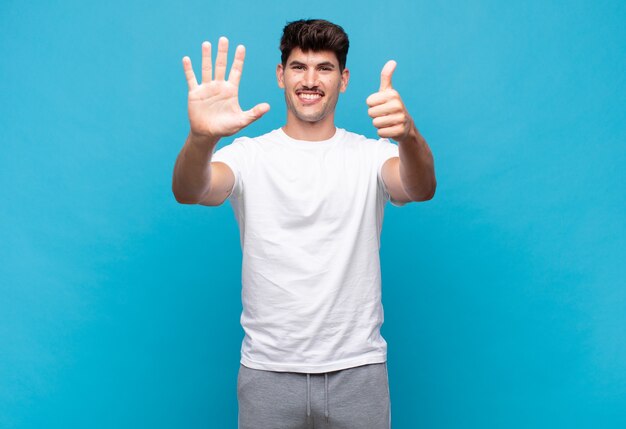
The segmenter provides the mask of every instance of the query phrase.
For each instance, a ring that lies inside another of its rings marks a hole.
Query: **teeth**
[[[319,94],[314,94],[302,93],[298,95],[300,96],[298,97],[309,100],[320,98],[322,96]]]

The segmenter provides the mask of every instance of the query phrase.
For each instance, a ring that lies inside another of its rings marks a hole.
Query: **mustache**
[[[320,90],[318,86],[306,87],[308,86],[302,86],[295,91],[296,93],[297,94],[303,92],[314,92],[319,94],[324,95],[324,91]]]

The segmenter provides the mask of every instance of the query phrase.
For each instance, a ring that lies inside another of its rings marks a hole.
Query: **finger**
[[[405,120],[405,116],[400,113],[395,114],[383,116],[374,118],[372,122],[375,128],[385,128],[403,124]]]
[[[255,106],[249,110],[244,112],[247,118],[246,122],[244,126],[246,126],[258,119],[270,110],[270,105],[267,103],[260,103]]]
[[[190,58],[187,56],[185,56],[182,61],[183,61],[183,66],[187,81],[188,87],[190,91],[194,89],[198,86],[196,78],[194,73],[193,70]]]
[[[396,139],[402,136],[403,130],[403,125],[394,125],[396,126],[382,128],[378,129],[378,130],[377,134],[382,138],[391,138]]]
[[[366,100],[366,104],[371,107],[378,105],[383,104],[400,95],[395,90],[391,89],[392,90],[388,90],[371,94]]]
[[[211,48],[211,44],[206,41],[202,43],[202,83],[207,83],[211,81],[212,77],[212,69]]]
[[[236,49],[234,60],[230,72],[229,76],[228,81],[236,86],[240,85],[239,84],[243,68],[244,61],[245,55],[245,48],[243,45],[239,45]]]
[[[396,66],[396,62],[393,60],[391,60],[386,63],[381,72],[381,82],[379,91],[383,91],[392,88],[391,78]]]
[[[218,51],[215,64],[215,80],[223,80],[225,79],[227,59],[228,45],[228,39],[225,37],[220,37],[218,44]]]
[[[403,110],[402,104],[396,100],[390,100],[390,101],[377,105],[368,109],[368,115],[373,118],[386,115],[397,113]]]

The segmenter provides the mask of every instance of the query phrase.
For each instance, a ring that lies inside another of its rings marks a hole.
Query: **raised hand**
[[[384,66],[381,73],[381,81],[379,91],[371,95],[367,98],[366,102],[369,107],[368,112],[369,116],[373,118],[373,124],[378,130],[378,136],[385,138],[391,138],[397,141],[405,140],[414,126],[413,121],[404,105],[398,92],[392,88],[391,78],[396,66],[396,61],[390,60]]]
[[[262,116],[270,109],[269,103],[261,103],[246,111],[242,110],[239,104],[238,95],[239,84],[243,68],[245,53],[244,45],[239,45],[236,49],[234,60],[227,80],[225,80],[228,49],[228,40],[222,36],[219,40],[214,72],[212,77],[211,43],[207,42],[202,43],[202,82],[198,85],[192,66],[190,58],[186,56],[183,59],[183,66],[188,85],[188,110],[191,132],[195,136],[216,139],[234,134]]]

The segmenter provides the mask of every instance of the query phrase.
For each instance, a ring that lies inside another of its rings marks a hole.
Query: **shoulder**
[[[339,132],[343,133],[343,138],[347,141],[362,142],[366,142],[374,140],[372,139],[367,137],[361,134],[360,134],[343,129],[338,129],[338,133]]]
[[[233,143],[237,142],[239,144],[243,146],[252,146],[264,143],[264,142],[277,140],[278,136],[278,128],[261,135],[253,137],[245,136],[241,136],[234,139]]]
[[[346,142],[350,142],[371,148],[371,149],[375,150],[391,146],[397,146],[386,138],[371,138],[364,135],[341,129],[344,134],[344,139]]]
[[[243,136],[239,136],[230,142],[225,144],[216,150],[213,156],[213,160],[218,161],[230,159],[236,161],[238,160],[241,165],[255,160],[262,152],[266,152],[276,145],[268,144],[276,140],[276,130],[255,137]]]

